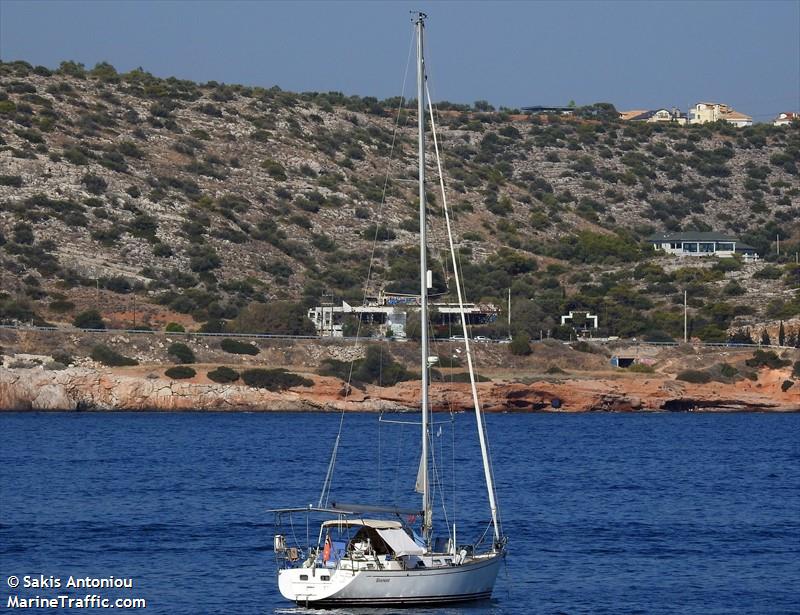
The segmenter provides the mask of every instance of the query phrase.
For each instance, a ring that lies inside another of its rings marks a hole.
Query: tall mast
[[[427,542],[430,536],[432,520],[428,471],[429,392],[428,357],[428,307],[426,233],[425,163],[424,106],[424,78],[423,37],[424,21],[427,16],[420,11],[415,22],[417,33],[417,77],[419,182],[420,257],[420,286],[421,298],[420,315],[422,386],[421,392],[422,436],[421,481],[424,517],[422,525],[423,535]]]

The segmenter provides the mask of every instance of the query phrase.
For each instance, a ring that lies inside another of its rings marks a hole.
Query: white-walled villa
[[[747,260],[758,260],[758,255],[755,248],[740,241],[734,237],[715,232],[678,232],[676,233],[663,233],[653,235],[646,240],[656,249],[679,256],[708,256],[731,257],[737,254],[741,255]]]

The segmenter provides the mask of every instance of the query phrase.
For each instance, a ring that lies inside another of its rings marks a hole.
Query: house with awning
[[[715,232],[690,232],[662,233],[654,234],[645,240],[655,248],[670,254],[681,256],[707,256],[730,257],[738,254],[748,260],[758,260],[758,255],[755,248],[734,237]]]

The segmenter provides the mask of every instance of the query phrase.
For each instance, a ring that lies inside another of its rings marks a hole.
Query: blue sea
[[[655,413],[651,414],[498,414],[487,419],[504,529],[509,538],[509,553],[491,601],[463,607],[408,612],[484,614],[543,614],[614,613],[779,614],[800,613],[800,414]],[[283,600],[276,589],[272,507],[316,504],[339,423],[338,414],[294,413],[7,413],[0,415],[0,611],[7,611],[9,596],[40,597],[97,595],[146,599],[145,613],[279,613],[304,612]],[[418,426],[380,422],[375,414],[346,415],[331,496],[339,501],[420,505],[412,488],[418,460]],[[441,487],[434,496],[448,506],[447,521],[457,523],[460,543],[481,535],[489,518],[472,415],[436,415],[434,450]],[[131,578],[132,589],[63,589],[68,577]],[[8,576],[60,578],[63,588],[8,588]],[[76,612],[59,608],[39,608],[29,612]],[[416,415],[402,415],[399,420],[415,421]]]

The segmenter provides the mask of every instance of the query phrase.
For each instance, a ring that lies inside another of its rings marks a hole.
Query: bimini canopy
[[[333,520],[325,521],[322,525],[323,529],[333,527],[337,528],[354,527],[366,527],[378,530],[387,529],[398,529],[403,526],[399,521],[367,519],[342,519],[340,520]]]
[[[396,556],[413,555],[422,555],[424,551],[423,547],[417,545],[411,537],[407,534],[405,530],[398,528],[381,528],[376,531],[386,543],[394,552]]]

